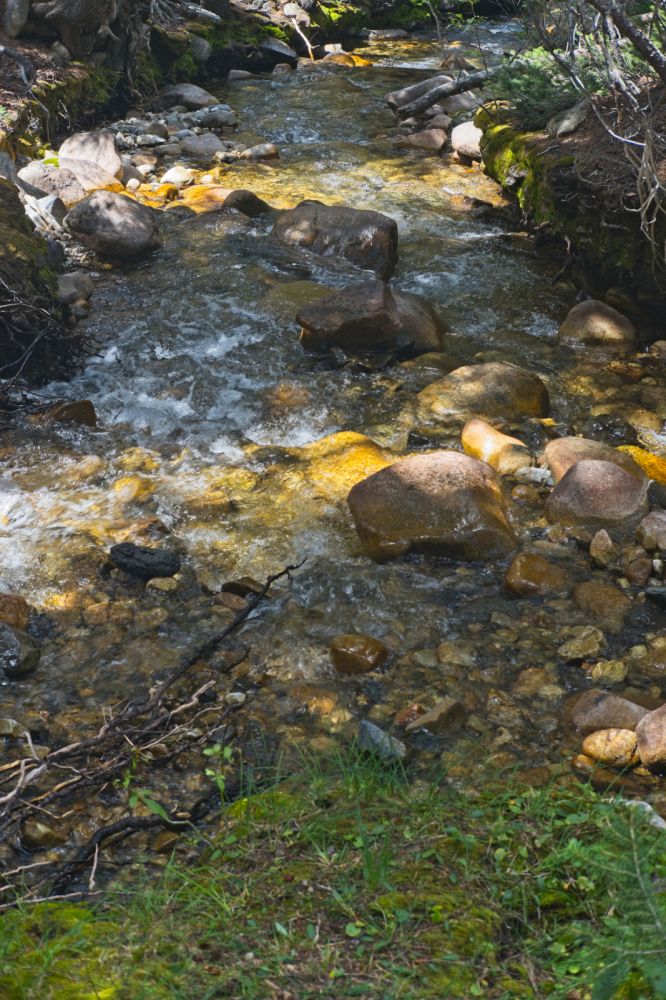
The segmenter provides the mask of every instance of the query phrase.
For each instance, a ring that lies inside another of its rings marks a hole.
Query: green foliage
[[[367,996],[384,1000],[495,999],[659,1000],[666,997],[666,960],[663,945],[666,922],[666,833],[649,825],[649,816],[618,799],[603,799],[579,783],[532,789],[499,774],[462,795],[440,775],[414,781],[405,772],[353,751],[330,759],[309,759],[299,775],[224,808],[215,841],[192,867],[174,858],[163,873],[150,872],[131,887],[111,888],[102,905],[43,904],[10,912],[0,919],[0,995],[11,1000],[175,1000],[221,996],[259,1000],[290,994],[299,998]],[[212,747],[208,757],[215,777],[224,761],[224,750]]]
[[[521,126],[527,130],[534,131],[542,129],[550,118],[572,106],[581,100],[581,95],[574,87],[568,75],[544,48],[537,47],[528,51],[518,60],[504,62],[494,83],[494,96],[499,100],[507,101],[516,112]],[[590,69],[580,66],[580,72],[591,93],[599,89],[601,82]]]

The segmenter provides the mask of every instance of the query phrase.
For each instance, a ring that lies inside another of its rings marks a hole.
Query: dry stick
[[[36,78],[36,72],[33,63],[26,57],[14,49],[0,44],[0,56],[4,56],[16,62],[19,66],[23,82],[27,89],[30,89]]]
[[[408,117],[422,113],[441,99],[451,97],[464,92],[481,87],[488,81],[496,76],[498,71],[494,69],[487,69],[466,75],[456,80],[438,85],[421,97],[399,109],[400,116]]]

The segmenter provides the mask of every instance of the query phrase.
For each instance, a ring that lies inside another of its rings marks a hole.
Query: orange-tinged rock
[[[510,474],[518,469],[534,464],[528,449],[523,442],[516,438],[503,434],[486,422],[478,418],[471,418],[463,428],[461,440],[465,453],[486,462],[501,474]]]
[[[350,54],[346,53],[330,53],[324,57],[323,61],[327,63],[332,63],[348,67],[353,67],[356,65],[354,57]]]
[[[122,503],[141,502],[146,500],[153,494],[155,487],[152,481],[137,475],[133,476],[130,475],[122,477],[115,482],[113,486],[113,490]]]
[[[232,193],[232,189],[216,185],[208,185],[198,184],[185,188],[181,192],[183,202],[189,208],[198,213],[221,210],[227,197]]]
[[[583,753],[588,757],[602,764],[613,767],[622,768],[631,767],[639,763],[636,732],[629,730],[617,728],[612,728],[594,732],[587,736],[583,742],[582,747]]]
[[[297,454],[310,463],[307,473],[307,480],[313,484],[326,496],[335,499],[344,499],[354,485],[393,463],[396,457],[375,443],[370,437],[354,432],[340,432],[328,436],[299,450]]]
[[[178,197],[179,189],[175,184],[165,183],[166,184],[160,184],[153,196],[160,200],[167,201],[171,201]]]
[[[520,553],[513,560],[507,572],[505,579],[505,587],[513,596],[522,597],[545,596],[565,593],[568,588],[568,574],[563,568],[550,562],[541,556],[530,553]]]
[[[331,644],[331,659],[337,671],[342,674],[351,675],[363,674],[378,668],[386,661],[389,655],[389,651],[385,645],[374,637],[358,634],[343,634],[335,637]]]
[[[640,466],[647,477],[663,485],[666,485],[666,457],[656,455],[644,449],[634,446],[622,446],[617,450],[629,454],[636,464]]]
[[[28,622],[30,610],[29,606],[23,597],[6,594],[0,594],[0,621],[8,624],[22,631],[26,629]]]
[[[354,61],[354,65],[358,67],[363,67],[370,66],[374,65],[372,61],[360,56],[356,55],[352,53],[352,57]]]

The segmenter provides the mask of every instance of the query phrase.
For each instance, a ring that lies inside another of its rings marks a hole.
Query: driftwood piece
[[[437,85],[410,103],[403,105],[399,108],[399,114],[403,117],[409,117],[420,114],[439,101],[467,91],[479,88],[494,77],[497,72],[494,68],[465,75],[457,79]]]
[[[388,94],[385,98],[385,103],[390,107],[394,109],[400,109],[431,90],[438,85],[451,82],[453,78],[449,75],[442,74],[402,88]]]

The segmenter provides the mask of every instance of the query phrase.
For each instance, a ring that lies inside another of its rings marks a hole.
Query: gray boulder
[[[192,83],[180,83],[166,87],[160,91],[156,104],[162,108],[167,108],[181,105],[189,109],[194,110],[219,104],[218,99],[202,88]]]
[[[615,536],[629,537],[648,511],[648,481],[624,470],[614,463],[601,460],[582,460],[571,466],[549,496],[545,508],[546,517],[552,522],[594,532],[605,529]]]
[[[157,215],[153,210],[122,195],[106,191],[97,191],[78,203],[66,216],[65,224],[73,236],[103,257],[119,260],[139,258],[160,245]]]
[[[0,7],[1,15],[0,24],[5,34],[12,38],[16,38],[22,30],[28,19],[30,6],[30,0],[4,0],[4,3],[0,3]]]
[[[86,191],[72,171],[61,167],[57,168],[40,161],[33,161],[18,171],[18,177],[23,188],[38,197],[53,195],[59,198],[68,208],[85,198]]]
[[[60,165],[73,169],[72,165],[62,161],[84,161],[89,164],[93,164],[102,174],[118,179],[122,178],[123,164],[117,148],[115,136],[108,129],[83,133],[77,133],[68,138],[61,146],[58,154]]]

